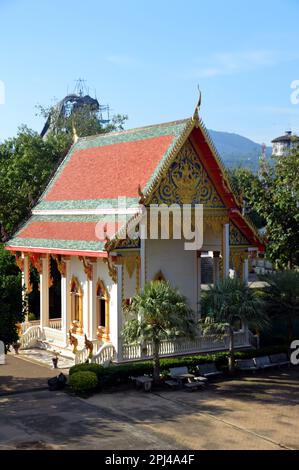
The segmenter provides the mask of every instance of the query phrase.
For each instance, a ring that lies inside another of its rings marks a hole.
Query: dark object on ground
[[[48,380],[48,386],[50,391],[54,391],[63,389],[65,387],[67,380],[64,374],[62,373],[59,374],[59,375]]]
[[[208,363],[204,364],[200,364],[196,366],[196,368],[201,376],[208,378],[214,377],[222,375],[222,372],[218,370],[215,364],[216,363]]]
[[[52,358],[53,366],[56,370],[58,367],[58,357],[54,357]]]

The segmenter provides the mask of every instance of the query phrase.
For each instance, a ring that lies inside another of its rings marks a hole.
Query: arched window
[[[82,333],[83,327],[83,292],[79,282],[77,278],[73,277],[71,281],[70,293],[71,297],[71,319],[73,328],[78,329],[73,333]]]
[[[98,331],[98,337],[101,339],[109,340],[109,295],[105,285],[104,285],[103,281],[99,280],[97,284],[96,299],[96,307]]]

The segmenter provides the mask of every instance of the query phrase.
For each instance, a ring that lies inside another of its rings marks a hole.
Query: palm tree
[[[263,290],[263,297],[266,301],[268,313],[270,317],[282,318],[287,320],[288,328],[288,338],[290,343],[294,337],[294,320],[299,318],[299,271],[286,270],[279,272],[260,276],[261,280],[265,281],[265,286]]]
[[[179,337],[192,338],[196,336],[197,329],[194,314],[192,310],[188,305],[185,297],[179,293],[177,289],[172,288],[168,282],[162,281],[152,281],[146,285],[143,291],[135,295],[131,303],[126,310],[127,318],[123,329],[122,334],[126,341],[142,344],[146,342],[153,342],[154,382],[160,381],[160,358],[159,353],[161,340],[174,339]]]
[[[214,334],[217,338],[228,336],[229,340],[229,372],[234,373],[235,361],[234,332],[237,322],[256,328],[261,329],[268,324],[268,318],[263,309],[263,304],[257,293],[244,282],[237,278],[228,278],[220,281],[215,285],[209,287],[209,290],[205,291],[202,296],[202,311],[203,317],[202,322],[203,334]]]

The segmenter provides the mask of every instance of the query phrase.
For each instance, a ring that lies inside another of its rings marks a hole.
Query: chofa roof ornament
[[[192,119],[195,120],[195,119],[199,119],[199,111],[201,104],[201,98],[202,96],[201,91],[199,87],[199,85],[196,87],[198,88],[198,92],[199,96],[198,99],[193,115]]]

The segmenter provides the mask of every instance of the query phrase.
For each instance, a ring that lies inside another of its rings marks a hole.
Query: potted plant
[[[59,354],[58,352],[54,351],[54,357],[52,359],[53,364],[53,368],[57,369],[58,368],[58,364]]]
[[[16,355],[20,353],[18,352],[21,345],[19,341],[15,341],[17,342],[13,343],[13,345],[12,345]]]

